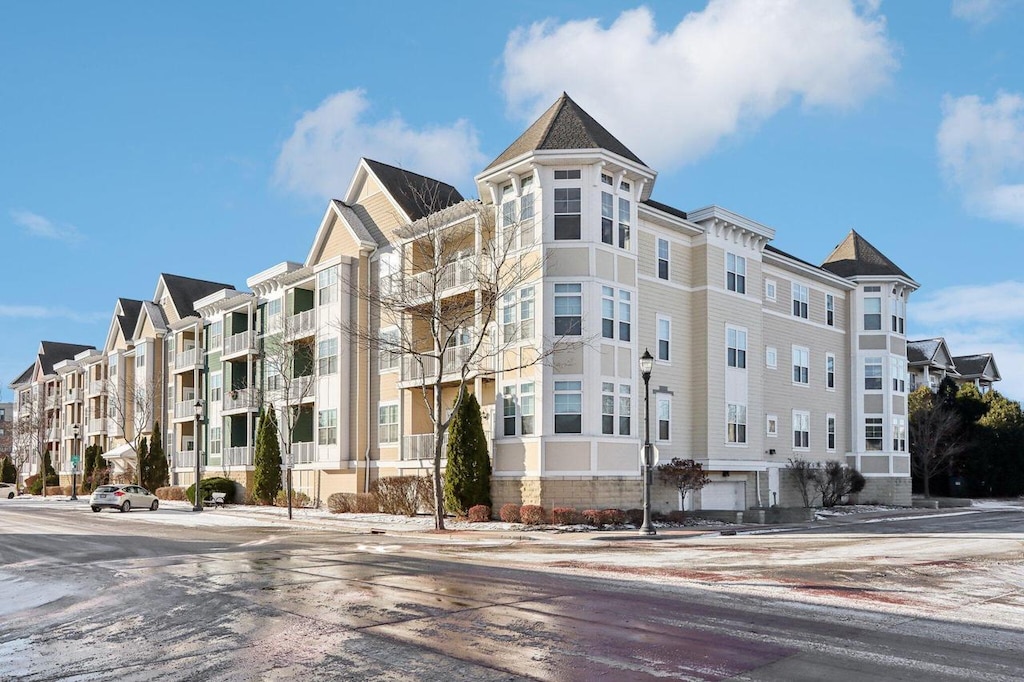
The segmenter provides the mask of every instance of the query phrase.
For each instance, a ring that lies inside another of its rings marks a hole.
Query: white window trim
[[[672,266],[671,251],[671,242],[667,239],[660,237],[656,237],[655,246],[655,270],[654,274],[656,279],[663,281],[671,281]],[[660,246],[663,241],[667,247],[667,255],[665,259],[666,263],[666,273],[667,277],[663,278],[660,275],[660,262],[662,259],[660,255]]]
[[[810,356],[810,348],[794,345],[792,347],[790,369],[790,378],[793,386],[810,387],[810,365],[811,361]],[[801,367],[806,367],[808,380],[807,382],[798,382],[793,377],[793,368],[797,366],[793,357],[797,351],[804,351],[807,355],[807,365],[801,365]]]
[[[828,392],[836,392],[837,376],[836,354],[832,353],[825,353],[825,387]],[[833,386],[829,387],[828,384],[828,373],[829,375],[828,367],[830,358],[832,362],[832,380]]]
[[[826,439],[826,451],[830,452],[834,452],[837,450],[838,438],[838,430],[837,426],[838,424],[836,414],[832,413],[828,413],[826,416],[826,427],[825,431]],[[832,435],[835,439],[835,441],[830,448],[828,441],[829,435],[829,425],[830,421],[833,428]]]
[[[655,428],[654,441],[658,443],[672,443],[672,395],[664,393],[654,393],[655,408],[654,423]],[[660,418],[659,405],[663,402],[667,404],[669,417],[668,438],[664,439],[660,439]]]
[[[810,436],[811,430],[810,412],[806,410],[792,410],[791,438],[791,445],[792,443],[792,437],[796,432],[797,415],[804,417],[805,424],[807,424],[808,444],[807,446],[797,446],[793,443],[793,450],[796,451],[805,452],[810,450]]]
[[[728,447],[748,447],[749,443],[748,425],[748,414],[747,405],[740,403],[731,403],[727,402],[725,413],[726,435],[724,444]],[[729,417],[729,409],[732,404],[743,409],[744,418],[742,422],[737,421],[737,425],[742,424],[743,428],[743,440],[729,441],[729,428],[730,424]]]
[[[773,279],[765,279],[765,297],[766,301],[777,302],[777,290],[778,292],[777,282]]]
[[[746,371],[749,364],[748,333],[747,328],[729,324],[726,324],[726,368]],[[730,348],[728,340],[730,330],[735,332],[737,340],[737,365],[730,365],[728,357]],[[743,353],[743,365],[739,367],[739,352],[741,349]],[[742,347],[738,346],[741,334],[743,342]]]
[[[771,346],[765,346],[765,363],[767,368],[773,369],[777,369],[778,365],[778,348]],[[774,362],[772,362],[772,356],[774,356]]]
[[[765,424],[766,432],[766,436],[772,438],[778,438],[778,416],[774,414],[766,414],[766,420]],[[774,425],[774,431],[772,428]]]
[[[401,427],[401,410],[398,401],[382,401],[378,403],[377,426],[377,442],[378,448],[385,447],[398,447],[402,440]],[[382,423],[380,420],[380,411],[382,407],[396,406],[396,422],[398,429],[397,437],[395,441],[380,441],[380,428]]]
[[[673,344],[672,339],[672,320],[670,316],[658,314],[656,316],[656,346],[655,361],[659,364],[669,366],[671,365],[672,351]],[[668,359],[661,359],[660,341],[661,343],[660,326],[663,321],[668,323]]]

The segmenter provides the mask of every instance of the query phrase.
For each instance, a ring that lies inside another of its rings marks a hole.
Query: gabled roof
[[[123,298],[118,298],[118,304],[123,314],[116,315],[123,335],[127,339],[132,338],[143,304],[143,301]]]
[[[406,214],[412,223],[432,213],[465,200],[456,188],[444,182],[370,159],[363,160],[384,187]]]
[[[869,276],[893,276],[914,280],[853,229],[847,236],[824,261],[821,267],[830,271],[842,277]]]
[[[687,219],[687,214],[685,211],[651,199],[646,199],[640,203],[682,219]]]
[[[222,289],[235,289],[234,285],[195,279],[171,274],[162,273],[161,279],[174,304],[179,319],[191,316],[196,314],[193,306],[194,302]]]
[[[40,348],[38,356],[39,366],[43,375],[49,375],[54,373],[53,366],[60,361],[73,359],[78,353],[96,348],[94,346],[45,341],[40,342]]]
[[[956,356],[952,358],[959,374],[964,378],[970,379],[975,378],[986,378],[997,381],[1002,379],[995,365],[993,354],[986,353],[963,356]]]
[[[565,150],[604,149],[643,166],[646,164],[563,92],[559,99],[485,169],[489,170],[528,152],[540,150]]]
[[[935,365],[956,372],[952,358],[945,341],[941,336],[933,339],[916,340],[907,342],[907,355],[908,363],[912,365]]]
[[[13,389],[17,386],[24,384],[31,380],[36,365],[33,363],[13,381],[8,386]]]
[[[161,331],[165,331],[168,327],[168,321],[165,313],[163,309],[159,304],[145,300],[143,303],[143,312],[140,316],[131,338],[134,338],[139,332],[139,325],[142,321],[144,316],[152,322],[154,329]]]

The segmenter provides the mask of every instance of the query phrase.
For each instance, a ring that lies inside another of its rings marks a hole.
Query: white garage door
[[[711,482],[701,490],[701,508],[707,510],[745,510],[745,482]]]

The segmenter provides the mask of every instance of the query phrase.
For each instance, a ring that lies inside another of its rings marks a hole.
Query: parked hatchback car
[[[17,494],[16,486],[12,483],[0,482],[0,498],[13,499]]]
[[[93,512],[98,512],[105,507],[118,509],[122,512],[127,512],[134,508],[148,509],[154,511],[158,509],[159,501],[157,497],[141,486],[126,484],[111,484],[98,487],[90,497],[90,504]]]

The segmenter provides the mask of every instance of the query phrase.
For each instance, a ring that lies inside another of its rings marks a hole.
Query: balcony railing
[[[289,400],[294,401],[313,397],[313,392],[312,385],[313,375],[297,377],[292,379],[289,388]]]
[[[67,424],[63,426],[63,437],[66,439],[71,439],[75,437],[74,430],[75,424]],[[80,430],[79,435],[82,435]]]
[[[296,442],[292,444],[292,455],[294,464],[307,464],[317,462],[317,455],[316,444],[312,442]]]
[[[106,431],[107,423],[107,419],[103,417],[92,417],[88,421],[87,433],[92,434],[103,433]]]
[[[175,403],[174,410],[174,418],[177,419],[194,418],[195,414],[195,398],[180,401]]]
[[[254,347],[254,341],[255,337],[252,331],[245,331],[226,338],[224,341],[223,355],[226,356],[242,352],[248,351]]]
[[[421,381],[425,378],[429,380],[436,377],[438,369],[437,364],[437,357],[407,356],[403,359],[403,368],[402,381]],[[471,345],[449,347],[445,350],[444,355],[443,371],[445,376],[461,372],[461,368],[469,358],[472,349]]]
[[[175,468],[194,468],[196,463],[195,454],[196,456],[195,450],[185,451],[174,453],[174,464]]]
[[[304,336],[314,333],[316,326],[315,308],[289,316],[287,324],[287,332],[290,337]]]
[[[256,396],[254,391],[250,388],[242,388],[223,392],[222,406],[225,411],[249,408],[256,405]]]
[[[88,387],[87,395],[91,397],[100,395],[104,392],[105,382],[101,380],[91,381]]]
[[[406,280],[408,285],[406,292],[409,297],[418,298],[435,294],[440,295],[450,289],[474,283],[476,279],[477,268],[475,255],[459,259],[441,267],[436,273],[432,271],[417,273]]]
[[[199,349],[193,348],[180,353],[175,356],[175,369],[182,369],[195,367],[200,362]]]
[[[83,390],[80,388],[70,388],[65,391],[64,398],[64,403],[80,402],[83,397]]]
[[[435,441],[433,432],[424,434],[417,434],[404,436],[401,457],[402,460],[428,459],[433,459],[434,455],[434,445]],[[442,448],[447,447],[447,434],[445,434],[442,443]]]
[[[106,418],[107,425],[106,429],[109,436],[123,436],[122,430],[114,418]]]
[[[251,466],[253,462],[250,448],[247,446],[237,446],[235,447],[229,447],[225,448],[223,455],[225,466]]]
[[[59,427],[51,427],[46,430],[47,441],[56,441],[60,440],[61,436],[61,432]]]

